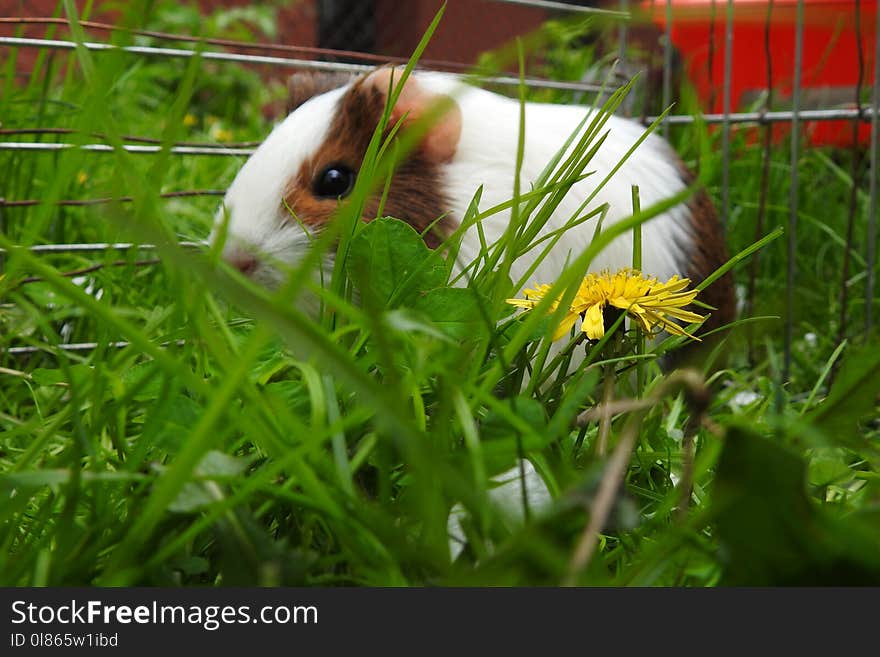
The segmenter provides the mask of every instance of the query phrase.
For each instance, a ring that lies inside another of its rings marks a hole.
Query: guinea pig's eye
[[[316,177],[313,186],[313,191],[316,196],[328,198],[337,198],[346,196],[353,188],[356,176],[355,172],[343,165],[335,164],[327,167]]]

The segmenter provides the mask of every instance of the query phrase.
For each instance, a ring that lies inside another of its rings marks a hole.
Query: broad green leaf
[[[817,458],[810,461],[809,466],[809,483],[814,486],[826,486],[831,484],[840,483],[853,479],[854,472],[850,467],[843,459],[823,458]]]
[[[808,414],[807,418],[810,423],[838,441],[850,441],[855,434],[859,420],[877,408],[880,391],[880,348],[866,346],[848,352],[845,357],[828,397],[815,410]]]
[[[415,296],[444,284],[445,273],[442,261],[427,262],[432,252],[413,228],[404,222],[389,218],[381,218],[367,224],[352,241],[348,262],[351,277],[369,303],[382,307],[404,305],[412,301]]]
[[[422,334],[443,341],[452,342],[448,336],[432,324],[424,321],[422,316],[407,309],[398,309],[386,313],[383,318],[386,325],[394,331],[403,334]]]
[[[445,334],[457,339],[470,339],[482,337],[488,330],[479,308],[475,290],[460,288],[438,288],[430,291],[417,299],[414,305],[415,309],[420,311],[432,320],[433,324],[442,330]]]
[[[733,426],[729,430],[718,466],[712,509],[725,567],[722,583],[736,585],[779,585],[864,584],[880,582],[880,535],[854,517],[839,518],[814,505],[806,494],[806,465],[802,459],[784,447],[741,427]]]

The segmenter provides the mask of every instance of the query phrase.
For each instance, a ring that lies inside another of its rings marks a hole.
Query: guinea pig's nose
[[[257,269],[259,262],[257,258],[252,254],[237,248],[233,248],[224,253],[224,260],[231,266],[239,270],[242,274],[251,275]]]

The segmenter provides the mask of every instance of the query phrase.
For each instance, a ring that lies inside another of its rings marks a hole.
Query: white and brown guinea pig
[[[282,281],[283,273],[270,263],[296,264],[310,245],[310,234],[330,222],[338,205],[352,189],[365,152],[385,106],[392,69],[385,67],[355,79],[323,75],[294,77],[293,111],[277,126],[240,170],[223,200],[228,216],[228,239],[223,251],[226,260],[258,281],[270,285]],[[420,233],[442,216],[425,238],[429,246],[435,246],[458,225],[479,185],[483,187],[482,210],[510,200],[513,192],[520,110],[519,101],[464,84],[455,75],[417,71],[407,81],[391,116],[391,125],[404,116],[408,122],[419,118],[444,96],[454,100],[393,175],[383,213],[408,222]],[[727,260],[722,228],[708,196],[702,190],[685,202],[642,225],[643,271],[662,280],[677,274],[699,282]],[[593,208],[608,202],[605,227],[631,215],[631,185],[639,186],[642,207],[647,207],[684,189],[692,176],[664,140],[652,134],[630,156],[591,202]],[[525,148],[521,177],[523,190],[528,188],[591,110],[580,106],[528,103],[525,108]],[[596,172],[573,186],[542,231],[549,232],[564,225],[643,133],[645,128],[632,121],[612,115],[604,128],[610,133],[586,169]],[[589,221],[571,229],[531,276],[532,281],[552,283],[569,262],[586,248],[595,233],[595,222]],[[723,325],[734,318],[735,300],[731,276],[726,274],[700,296],[716,309],[705,328]],[[591,264],[591,270],[616,269],[632,264],[632,234],[617,237]],[[482,221],[485,237],[490,244],[502,235],[511,217],[508,209]],[[478,230],[472,226],[464,236],[458,263],[466,265],[480,252]],[[536,249],[516,261],[511,273],[515,280],[524,273],[540,249]],[[378,206],[378,194],[365,209],[364,221],[374,219]]]

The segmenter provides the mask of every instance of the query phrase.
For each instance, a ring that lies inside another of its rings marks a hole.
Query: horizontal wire
[[[671,125],[689,124],[699,120],[709,123],[722,123],[726,121],[733,124],[750,123],[762,124],[791,121],[796,115],[801,121],[810,122],[838,120],[850,120],[871,121],[875,110],[867,104],[859,108],[821,109],[793,111],[753,112],[724,114],[686,115],[672,115],[665,117],[665,121]],[[0,150],[53,151],[58,151],[72,148],[95,152],[114,152],[117,148],[108,144],[87,144],[24,142],[0,142]],[[257,149],[215,146],[173,146],[167,151],[178,155],[249,156]],[[123,150],[130,153],[153,154],[163,152],[164,148],[159,146],[126,144],[122,146]],[[645,122],[650,124],[658,117],[646,117]]]
[[[708,123],[752,123],[765,124],[779,122],[788,122],[796,117],[803,121],[855,120],[870,121],[875,111],[870,105],[863,105],[859,108],[814,109],[810,110],[761,112],[721,113],[690,115],[668,115],[664,121],[672,125],[688,124],[699,120]],[[649,124],[659,117],[646,117],[645,122]]]
[[[256,148],[250,147],[244,148],[238,147],[198,146],[174,146],[167,149],[161,146],[129,144],[124,144],[121,149],[126,152],[140,154],[156,154],[164,152],[179,155],[239,156],[249,156],[255,152]],[[118,150],[115,146],[108,144],[76,144],[60,142],[51,143],[37,142],[14,142],[0,142],[0,150],[45,151],[59,151],[71,149],[75,149],[92,152],[110,153]]]
[[[208,60],[274,65],[292,68],[359,73],[372,71],[375,67],[371,65],[330,62],[237,53],[231,53],[212,51],[202,51],[144,46],[117,46],[112,44],[93,42],[82,42],[82,46],[89,50],[98,51],[120,51],[148,56],[161,56],[175,58],[186,58],[199,57]],[[17,37],[0,37],[0,45],[54,49],[73,50],[78,44],[71,41]],[[564,82],[534,78],[526,78],[524,82],[529,87],[592,92],[603,91],[603,85],[575,82]],[[485,76],[476,74],[476,78],[488,83],[503,85],[516,86],[520,85],[520,78],[513,76]]]
[[[337,71],[357,73],[372,71],[375,67],[368,65],[319,61],[237,53],[216,52],[145,46],[117,46],[113,44],[97,42],[83,42],[82,44],[86,49],[94,51],[121,51],[133,54],[182,58],[191,58],[199,55],[204,59],[259,64],[268,64],[296,68],[302,68],[326,71]],[[73,50],[78,46],[76,42],[62,40],[19,37],[0,37],[0,45],[54,49]]]
[[[106,43],[84,42],[84,46],[92,51],[121,50],[137,54],[176,57],[192,57],[198,55],[206,59],[243,62],[272,64],[296,68],[362,73],[374,68],[367,65],[340,63],[207,51],[199,53],[189,50],[135,46],[120,47]],[[795,117],[792,111],[758,112],[706,114],[701,119],[708,123],[721,123],[727,121],[735,123],[766,123],[790,121]],[[855,119],[869,120],[873,114],[872,108],[867,105],[860,108],[848,108],[805,110],[798,112],[798,117],[807,121]],[[207,154],[249,155],[253,149],[203,144],[198,146],[175,146],[170,150],[175,153],[189,155]],[[72,49],[77,46],[74,42],[67,41],[10,37],[0,37],[0,44],[63,49]],[[528,78],[524,81],[528,86],[578,91],[601,91],[601,85],[572,82],[563,82]],[[479,78],[487,82],[505,85],[517,85],[521,82],[517,76],[488,76]],[[694,123],[697,119],[692,115],[670,115],[664,120],[671,125]],[[160,151],[161,147],[128,145],[125,149],[131,152],[155,153]],[[113,147],[103,144],[80,145],[85,150],[110,151]],[[18,148],[17,142],[1,142],[0,148]],[[64,145],[48,145],[44,150],[57,150]],[[650,123],[655,117],[648,117]]]
[[[32,128],[0,128],[0,136],[16,135],[59,135],[84,134],[79,131],[68,128]],[[213,142],[196,142],[182,141],[171,144],[175,146],[187,146],[221,148],[238,148],[255,147],[259,145],[260,141],[232,142],[219,143]],[[139,136],[123,135],[119,138],[124,141],[136,142],[159,145],[163,143],[161,139]],[[88,136],[99,139],[105,140],[109,139],[108,135],[100,133],[89,133]]]
[[[0,348],[0,355],[28,355],[41,352],[50,353],[56,350],[65,351],[92,351],[101,346],[120,349],[132,345],[127,341],[116,341],[107,343],[91,342],[73,343],[53,345],[37,346],[29,346]],[[180,339],[175,341],[165,342],[160,345],[161,347],[176,346],[180,347],[186,344],[185,340]]]
[[[32,346],[0,348],[0,354],[5,355],[26,355],[43,352],[51,352],[57,349],[64,351],[91,351],[97,349],[102,343],[94,342],[84,342],[82,343],[74,343],[54,345],[38,346]],[[124,348],[131,344],[125,341],[116,341],[102,344],[112,348]]]
[[[51,205],[62,206],[73,206],[71,207],[98,205],[116,202],[132,202],[134,197],[129,196],[121,197],[108,197],[85,199],[67,199],[56,201]],[[161,193],[159,198],[180,198],[212,196],[223,196],[226,192],[222,190],[187,190],[181,191]],[[40,199],[31,199],[11,200],[0,198],[0,207],[30,207],[45,203]]]
[[[157,249],[157,245],[151,244],[119,243],[68,243],[66,244],[57,244],[35,245],[25,248],[33,253],[63,253],[108,251],[115,250],[121,251],[125,250],[152,251]],[[207,242],[182,241],[176,245],[185,248],[203,248],[207,246]],[[7,253],[6,249],[0,247],[0,253]]]
[[[492,1],[531,7],[535,8],[553,10],[566,11],[574,13],[584,13],[594,15],[599,15],[624,19],[631,19],[630,15],[627,11],[612,10],[547,0],[492,0]]]
[[[244,41],[211,37],[207,38],[156,31],[135,29],[94,21],[80,21],[80,25],[85,28],[106,31],[123,32],[162,40],[213,45],[234,48],[304,54],[326,57],[341,57],[373,62],[377,64],[398,63],[406,63],[409,58],[387,56],[355,51],[306,46],[269,43],[252,43]],[[68,19],[57,17],[0,17],[0,24],[40,24],[69,25]],[[423,66],[459,71],[467,71],[471,69],[470,65],[459,62],[431,59],[419,59]]]
[[[779,111],[775,112],[755,112],[723,114],[689,115],[669,115],[664,120],[672,125],[689,124],[699,120],[709,123],[721,123],[727,121],[731,123],[756,123],[760,124],[791,121],[795,116],[794,111]],[[116,151],[116,147],[106,144],[83,144],[28,142],[0,142],[0,150],[51,151],[78,149],[86,151],[107,153]],[[870,121],[874,113],[874,109],[866,105],[861,108],[802,110],[796,114],[803,121],[854,120]],[[210,146],[175,146],[167,150],[171,153],[181,155],[196,155],[251,156],[256,148],[233,148]],[[121,147],[126,152],[142,154],[156,154],[165,150],[160,146],[135,145],[129,144]],[[651,124],[657,117],[646,117],[645,122]]]

